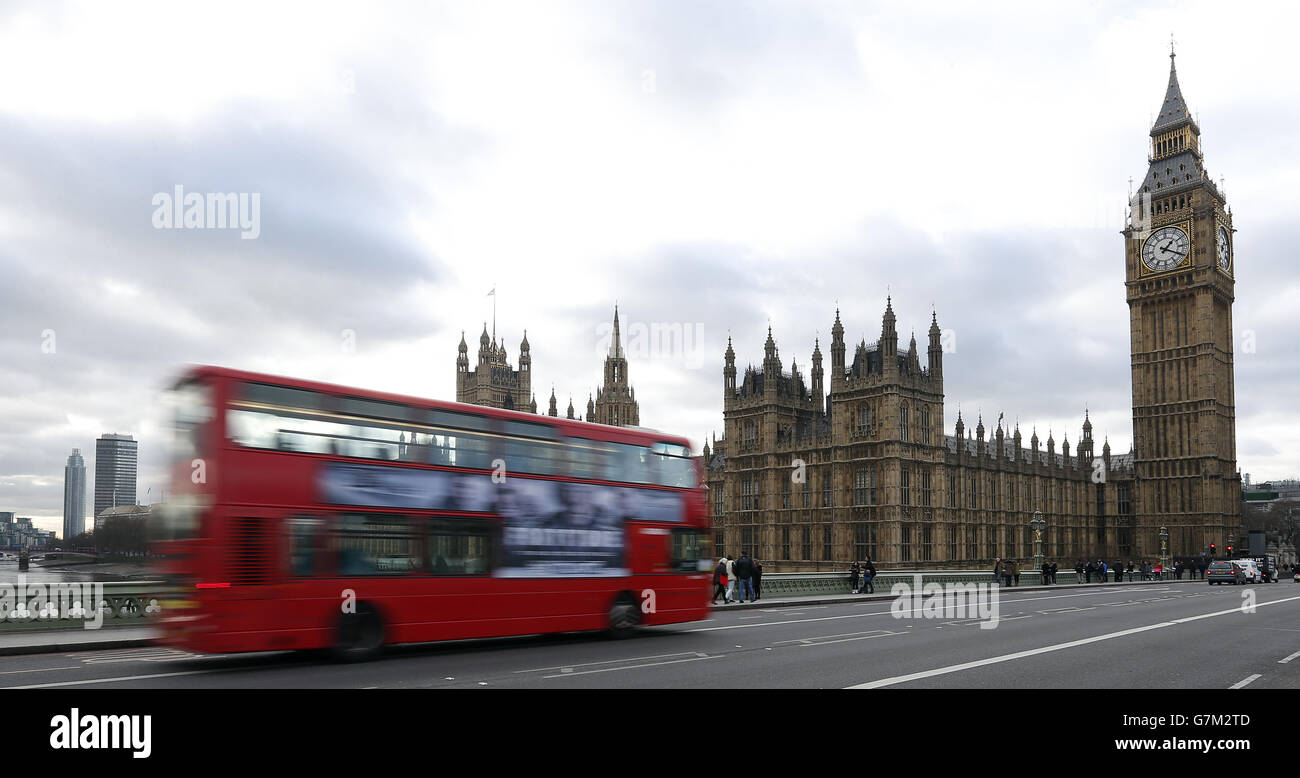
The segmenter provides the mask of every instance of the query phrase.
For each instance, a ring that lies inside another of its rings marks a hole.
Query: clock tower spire
[[[1130,309],[1134,455],[1136,483],[1136,554],[1151,556],[1157,552],[1159,526],[1169,527],[1173,555],[1197,555],[1213,542],[1221,548],[1239,532],[1240,483],[1235,457],[1235,402],[1232,335],[1232,308],[1235,292],[1232,218],[1223,195],[1204,167],[1199,128],[1181,90],[1171,43],[1169,80],[1163,102],[1151,130],[1147,174],[1132,200],[1125,230],[1127,299]]]

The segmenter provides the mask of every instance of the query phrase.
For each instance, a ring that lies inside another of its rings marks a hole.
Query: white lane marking
[[[945,625],[958,626],[976,625],[986,621],[985,619],[976,618],[964,620],[956,620],[941,622]],[[1002,617],[997,621],[1002,622],[1021,619],[1032,618],[1032,615],[1019,615],[1012,617]]]
[[[905,634],[884,630],[873,630],[865,632],[845,633],[834,635],[778,641],[772,645],[792,644],[796,643],[808,645],[819,645],[825,643],[831,643],[844,642],[840,639],[856,640],[871,637],[881,637],[890,635]]]
[[[699,652],[677,652],[669,654],[608,660],[584,663],[570,663],[563,665],[513,671],[515,674],[550,671],[564,668],[587,667],[624,662],[637,662],[646,660],[663,659],[691,655],[699,656]]]
[[[1290,662],[1300,656],[1300,650],[1294,653],[1279,661],[1278,663],[1285,664]]]
[[[1233,685],[1228,689],[1239,689],[1244,687],[1261,677],[1261,674],[1253,674]]]
[[[886,632],[882,634],[876,634],[844,638],[833,640],[816,640],[803,642],[802,647],[807,647],[824,645],[873,638],[907,634],[907,633]]]
[[[543,676],[543,679],[549,679],[615,671],[641,669],[658,666],[689,662],[704,661],[725,658],[721,656],[707,656],[692,658],[630,666],[605,668],[571,672],[558,675],[553,675]]]
[[[890,610],[859,614],[850,614],[838,616],[788,620],[781,621],[697,628],[680,630],[684,633],[716,631],[736,629],[761,627],[851,618],[859,618],[869,616],[891,614]],[[1088,596],[1097,592],[1088,592],[1079,594],[1065,595],[1057,595],[1011,600],[1001,600],[1002,604],[1050,599]],[[1086,606],[1076,610],[1090,610],[1099,606]]]
[[[81,669],[81,666],[68,666],[64,667],[58,667],[42,668],[18,670],[4,671],[0,671],[0,675],[37,672],[43,672],[59,670]]]
[[[985,659],[923,671],[906,675],[886,678],[846,687],[850,689],[863,689],[878,688],[994,664],[1026,658],[1042,654],[1085,645],[1101,641],[1228,614],[1241,613],[1240,606],[1229,609],[1119,631],[1096,636]],[[1300,600],[1300,596],[1256,604],[1256,608]]]
[[[158,678],[220,673],[225,672],[233,672],[235,668],[228,669],[188,671],[131,676],[124,676],[76,681],[70,681],[0,688],[16,689],[52,688],[56,687],[123,682]]]

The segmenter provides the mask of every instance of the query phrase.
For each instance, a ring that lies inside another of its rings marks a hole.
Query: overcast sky
[[[601,347],[617,300],[626,336],[680,326],[690,339],[628,350],[643,424],[702,440],[722,424],[722,355],[730,331],[741,367],[760,363],[769,321],[787,370],[792,357],[807,376],[815,336],[827,347],[837,304],[850,342],[877,339],[888,289],[904,344],[914,328],[923,344],[933,306],[957,348],[945,357],[945,427],[982,415],[1077,443],[1085,405],[1117,453],[1131,448],[1131,398],[1122,216],[1130,179],[1145,175],[1149,128],[1166,90],[1172,32],[1183,93],[1199,118],[1210,175],[1224,178],[1238,233],[1234,316],[1239,466],[1255,480],[1299,476],[1300,407],[1294,402],[1300,310],[1295,209],[1300,85],[1294,77],[1294,9],[1277,4],[1089,2],[1064,10],[1042,3],[688,2],[102,4],[3,3],[0,13],[0,507],[61,532],[63,465],[74,446],[85,454],[93,494],[94,439],[112,431],[140,440],[139,500],[156,501],[163,486],[159,391],[186,363],[211,363],[442,399],[455,399],[455,357],[462,329],[473,353],[497,289],[496,327],[514,364],[527,328],[540,411],[554,386],[562,413],[571,396],[579,414],[601,379]],[[183,191],[259,194],[257,238],[229,229],[155,229],[154,196]]]

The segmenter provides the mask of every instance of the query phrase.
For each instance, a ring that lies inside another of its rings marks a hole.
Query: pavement
[[[91,630],[71,628],[40,630],[26,630],[10,632],[0,631],[0,655],[18,655],[42,653],[53,653],[78,650],[124,648],[150,645],[158,634],[153,627],[115,627]]]

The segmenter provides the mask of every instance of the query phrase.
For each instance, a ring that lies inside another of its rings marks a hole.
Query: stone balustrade
[[[95,622],[94,613],[99,610],[101,627],[139,626],[147,615],[160,609],[159,603],[163,584],[159,582],[106,582],[0,583],[0,630],[86,628]]]

